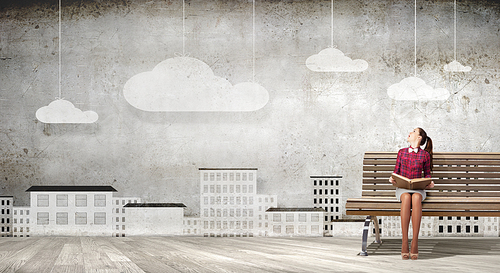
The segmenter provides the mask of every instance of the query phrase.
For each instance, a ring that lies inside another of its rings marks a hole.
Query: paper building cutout
[[[365,60],[359,59],[353,60],[345,55],[343,52],[335,48],[328,48],[321,51],[317,54],[310,56],[306,61],[306,65],[310,70],[318,72],[360,72],[365,70],[368,68],[368,64]]]
[[[91,111],[86,111],[84,112],[77,108],[70,102],[66,100],[62,99],[57,99],[46,106],[39,108],[36,112],[36,118],[40,121],[44,123],[95,123],[98,119],[98,113]]]
[[[151,71],[138,74],[129,79],[124,87],[124,96],[128,103],[141,110],[157,112],[172,111],[255,111],[265,106],[269,99],[268,91],[258,84],[250,82],[239,83],[233,86],[228,80],[214,75],[212,69],[205,63],[197,59],[189,57],[174,57],[161,62]]]
[[[472,68],[469,66],[465,66],[458,62],[458,61],[455,60],[444,66],[444,70],[450,72],[467,72],[471,71]]]
[[[445,100],[451,95],[448,90],[444,88],[434,88],[426,84],[425,81],[417,77],[407,77],[400,82],[392,85],[388,88],[387,92],[390,98],[397,100],[422,101]]]

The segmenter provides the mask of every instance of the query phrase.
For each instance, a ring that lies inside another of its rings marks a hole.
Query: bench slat
[[[500,192],[432,192],[428,191],[427,193],[427,197],[482,197],[500,197]],[[363,197],[373,197],[377,196],[388,197],[393,197],[395,196],[395,192],[391,190],[392,191],[364,191],[362,194]]]
[[[459,184],[489,184],[496,185],[500,184],[500,179],[451,179],[435,178],[434,176],[433,181],[434,181],[436,185],[441,184],[454,184],[452,185]],[[391,185],[389,181],[387,176],[387,178],[369,179],[363,179],[363,184],[370,184],[374,185],[375,184],[380,185],[378,184],[385,185],[383,184]]]
[[[463,160],[441,159],[435,159],[434,157],[433,164],[435,166],[445,166],[449,165],[456,166],[454,165],[485,166],[500,166],[500,160]],[[363,160],[363,165],[375,165],[379,166],[384,165],[389,165],[394,166],[396,163],[396,156],[392,159],[377,160],[371,159],[367,159]]]
[[[472,197],[468,198],[458,197],[437,197],[433,196],[425,199],[423,202],[439,202],[443,203],[450,202],[475,203],[477,203],[500,202],[500,198],[496,197]],[[384,197],[378,196],[376,197],[371,197],[351,198],[348,199],[352,202],[367,202],[367,203],[371,202],[375,203],[380,202],[390,203],[393,202],[400,203],[394,196],[390,197]]]
[[[447,166],[439,167],[441,166],[434,166],[433,173],[446,172],[451,172],[449,171],[458,172],[500,172],[500,166],[494,167],[473,167],[461,166],[459,167],[455,166],[451,167]],[[388,172],[392,173],[394,170],[394,165],[380,165],[376,166],[364,166],[363,169],[364,172]]]
[[[498,173],[454,173],[449,172],[447,173],[434,173],[433,172],[432,177],[441,178],[500,178],[500,172]],[[390,173],[363,173],[363,177],[385,178],[388,178],[390,175]]]
[[[468,190],[489,191],[499,191],[500,193],[500,186],[482,185],[472,185],[468,186],[458,185],[453,185],[453,190],[458,190],[463,191]],[[365,190],[395,190],[395,187],[391,184],[386,183],[388,184],[376,185],[363,184],[362,189]],[[426,190],[428,191],[449,190],[451,189],[449,185],[441,185],[437,184],[434,188]]]
[[[500,211],[423,211],[421,216],[435,216],[454,217],[458,216],[465,217],[500,217]],[[400,216],[400,209],[396,210],[363,210],[350,210],[345,213],[348,215],[358,215],[365,216],[369,215],[374,216]]]
[[[457,159],[476,159],[487,160],[491,159],[495,160],[496,159],[500,159],[500,153],[492,153],[488,152],[480,153],[475,153],[445,152],[434,152],[433,157],[436,159],[446,158]],[[378,159],[397,158],[397,152],[366,152],[364,156],[365,159]]]
[[[491,210],[496,210],[500,211],[500,203],[487,203],[489,204],[481,203],[477,204],[465,203],[444,203],[422,202],[422,210],[484,210],[482,211]],[[346,206],[346,209],[390,209],[400,209],[402,204],[398,203],[379,203],[357,202],[350,202],[349,206]]]

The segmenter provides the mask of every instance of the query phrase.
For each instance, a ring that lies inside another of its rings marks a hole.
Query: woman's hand
[[[426,189],[429,189],[434,187],[435,185],[433,181],[431,181],[431,183],[426,186]]]
[[[393,183],[391,184],[395,186],[396,185],[396,181],[392,178],[392,175],[389,179],[389,182]]]

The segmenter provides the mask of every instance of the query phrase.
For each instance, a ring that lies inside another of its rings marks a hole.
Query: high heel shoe
[[[410,256],[410,253],[401,253],[401,256],[403,260],[408,260]]]
[[[418,253],[413,254],[415,253],[413,253],[408,254],[410,255],[410,259],[413,260],[417,260],[418,258]]]

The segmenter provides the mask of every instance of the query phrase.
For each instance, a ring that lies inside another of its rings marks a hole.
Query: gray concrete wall
[[[343,193],[348,197],[360,195],[362,158],[366,150],[394,151],[406,145],[406,136],[415,126],[423,127],[434,141],[436,151],[498,152],[500,105],[499,49],[500,43],[500,5],[495,1],[457,1],[457,61],[472,67],[472,72],[451,73],[443,70],[443,66],[454,59],[453,1],[417,1],[417,73],[429,86],[447,88],[451,94],[445,101],[404,101],[391,99],[387,93],[388,87],[414,74],[414,22],[413,1],[334,0],[333,45],[353,59],[362,59],[368,61],[369,68],[359,73],[310,71],[305,64],[306,59],[331,45],[331,1],[255,1],[255,59],[252,48],[252,1],[185,1],[185,53],[208,64],[215,74],[234,84],[252,80],[252,72],[255,67],[255,81],[269,92],[269,102],[262,109],[251,112],[146,112],[132,107],[123,97],[124,84],[134,75],[152,70],[156,65],[183,52],[182,1],[63,1],[61,47],[59,51],[58,1],[22,1],[12,4],[3,4],[0,13],[0,195],[14,195],[16,205],[27,205],[29,197],[24,191],[31,185],[75,184],[112,185],[121,195],[141,197],[144,202],[181,202],[187,205],[187,213],[199,213],[199,167],[258,167],[258,193],[277,194],[279,206],[310,206],[309,175],[344,175]],[[35,112],[59,96],[59,54],[61,54],[61,96],[83,111],[92,110],[99,114],[99,121],[91,124],[45,124],[37,120]]]

